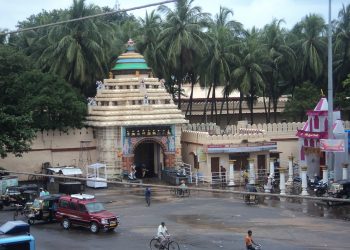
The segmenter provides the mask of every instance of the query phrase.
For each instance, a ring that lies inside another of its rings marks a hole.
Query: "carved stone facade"
[[[118,57],[115,65],[111,70],[110,78],[97,83],[97,94],[90,103],[86,124],[95,128],[98,142],[98,161],[106,164],[109,178],[113,178],[125,171],[130,171],[131,165],[135,164],[137,168],[145,168],[151,176],[158,175],[165,167],[173,167],[182,160],[181,155],[181,127],[188,122],[174,104],[171,96],[164,87],[164,81],[151,77],[151,71],[141,54],[135,52],[133,41],[129,40],[127,51]]]

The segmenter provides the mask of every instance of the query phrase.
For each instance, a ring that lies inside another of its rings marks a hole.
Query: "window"
[[[70,203],[68,205],[70,209],[75,210],[76,210],[76,204],[72,202],[68,202]]]
[[[80,204],[78,204],[78,211],[83,212],[87,212],[87,210],[85,206],[86,205]]]
[[[68,201],[64,200],[60,200],[59,205],[59,207],[66,208],[68,208]]]
[[[105,209],[102,203],[97,202],[94,202],[86,204],[86,209],[89,210],[87,211],[91,213],[98,212],[106,210]]]
[[[316,116],[314,118],[314,127],[315,129],[319,129],[319,118],[320,117]]]

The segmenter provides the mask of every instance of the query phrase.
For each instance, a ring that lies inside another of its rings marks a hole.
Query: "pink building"
[[[326,152],[320,150],[320,139],[328,139],[328,104],[327,99],[323,96],[314,109],[307,112],[308,118],[303,128],[297,131],[296,137],[299,137],[299,158],[301,165],[306,165],[308,168],[308,174],[311,178],[315,175],[322,176],[322,171],[320,166],[328,165],[326,162]],[[334,139],[344,139],[346,147],[347,147],[347,134],[345,133],[343,123],[340,119],[340,111],[333,111],[333,131]],[[332,172],[329,176],[337,180],[342,178],[342,164],[348,161],[347,149],[346,149],[344,153],[338,152],[334,153],[334,175]]]

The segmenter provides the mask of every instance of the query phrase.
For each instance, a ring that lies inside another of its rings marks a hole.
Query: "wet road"
[[[67,231],[62,229],[60,225],[56,223],[49,224],[39,223],[32,226],[31,231],[36,238],[38,250],[55,249],[85,249],[136,249],[149,249],[149,241],[156,234],[156,230],[160,222],[164,221],[175,240],[179,242],[181,249],[245,249],[243,240],[247,230],[252,229],[255,241],[263,244],[263,249],[298,249],[349,249],[350,244],[349,229],[350,206],[329,207],[309,201],[283,202],[266,198],[261,205],[248,206],[244,204],[241,198],[226,194],[217,194],[192,192],[191,198],[178,198],[170,197],[168,190],[153,190],[152,205],[146,208],[143,196],[143,190],[138,188],[128,189],[119,187],[114,189],[94,190],[90,189],[88,193],[95,193],[97,198],[105,203],[106,208],[120,216],[121,224],[114,232],[94,235],[88,229],[75,227]],[[13,211],[0,211],[0,222],[2,223],[12,218]]]

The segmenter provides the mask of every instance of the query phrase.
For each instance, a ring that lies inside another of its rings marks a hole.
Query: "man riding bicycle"
[[[161,222],[161,223],[158,228],[157,236],[160,242],[160,246],[159,249],[164,249],[166,241],[167,241],[167,237],[169,237],[170,236],[168,232],[164,222]]]
[[[249,250],[253,250],[257,249],[253,246],[253,243],[256,247],[257,246],[259,245],[255,243],[252,238],[252,231],[250,230],[248,230],[248,234],[245,238],[246,249]]]

